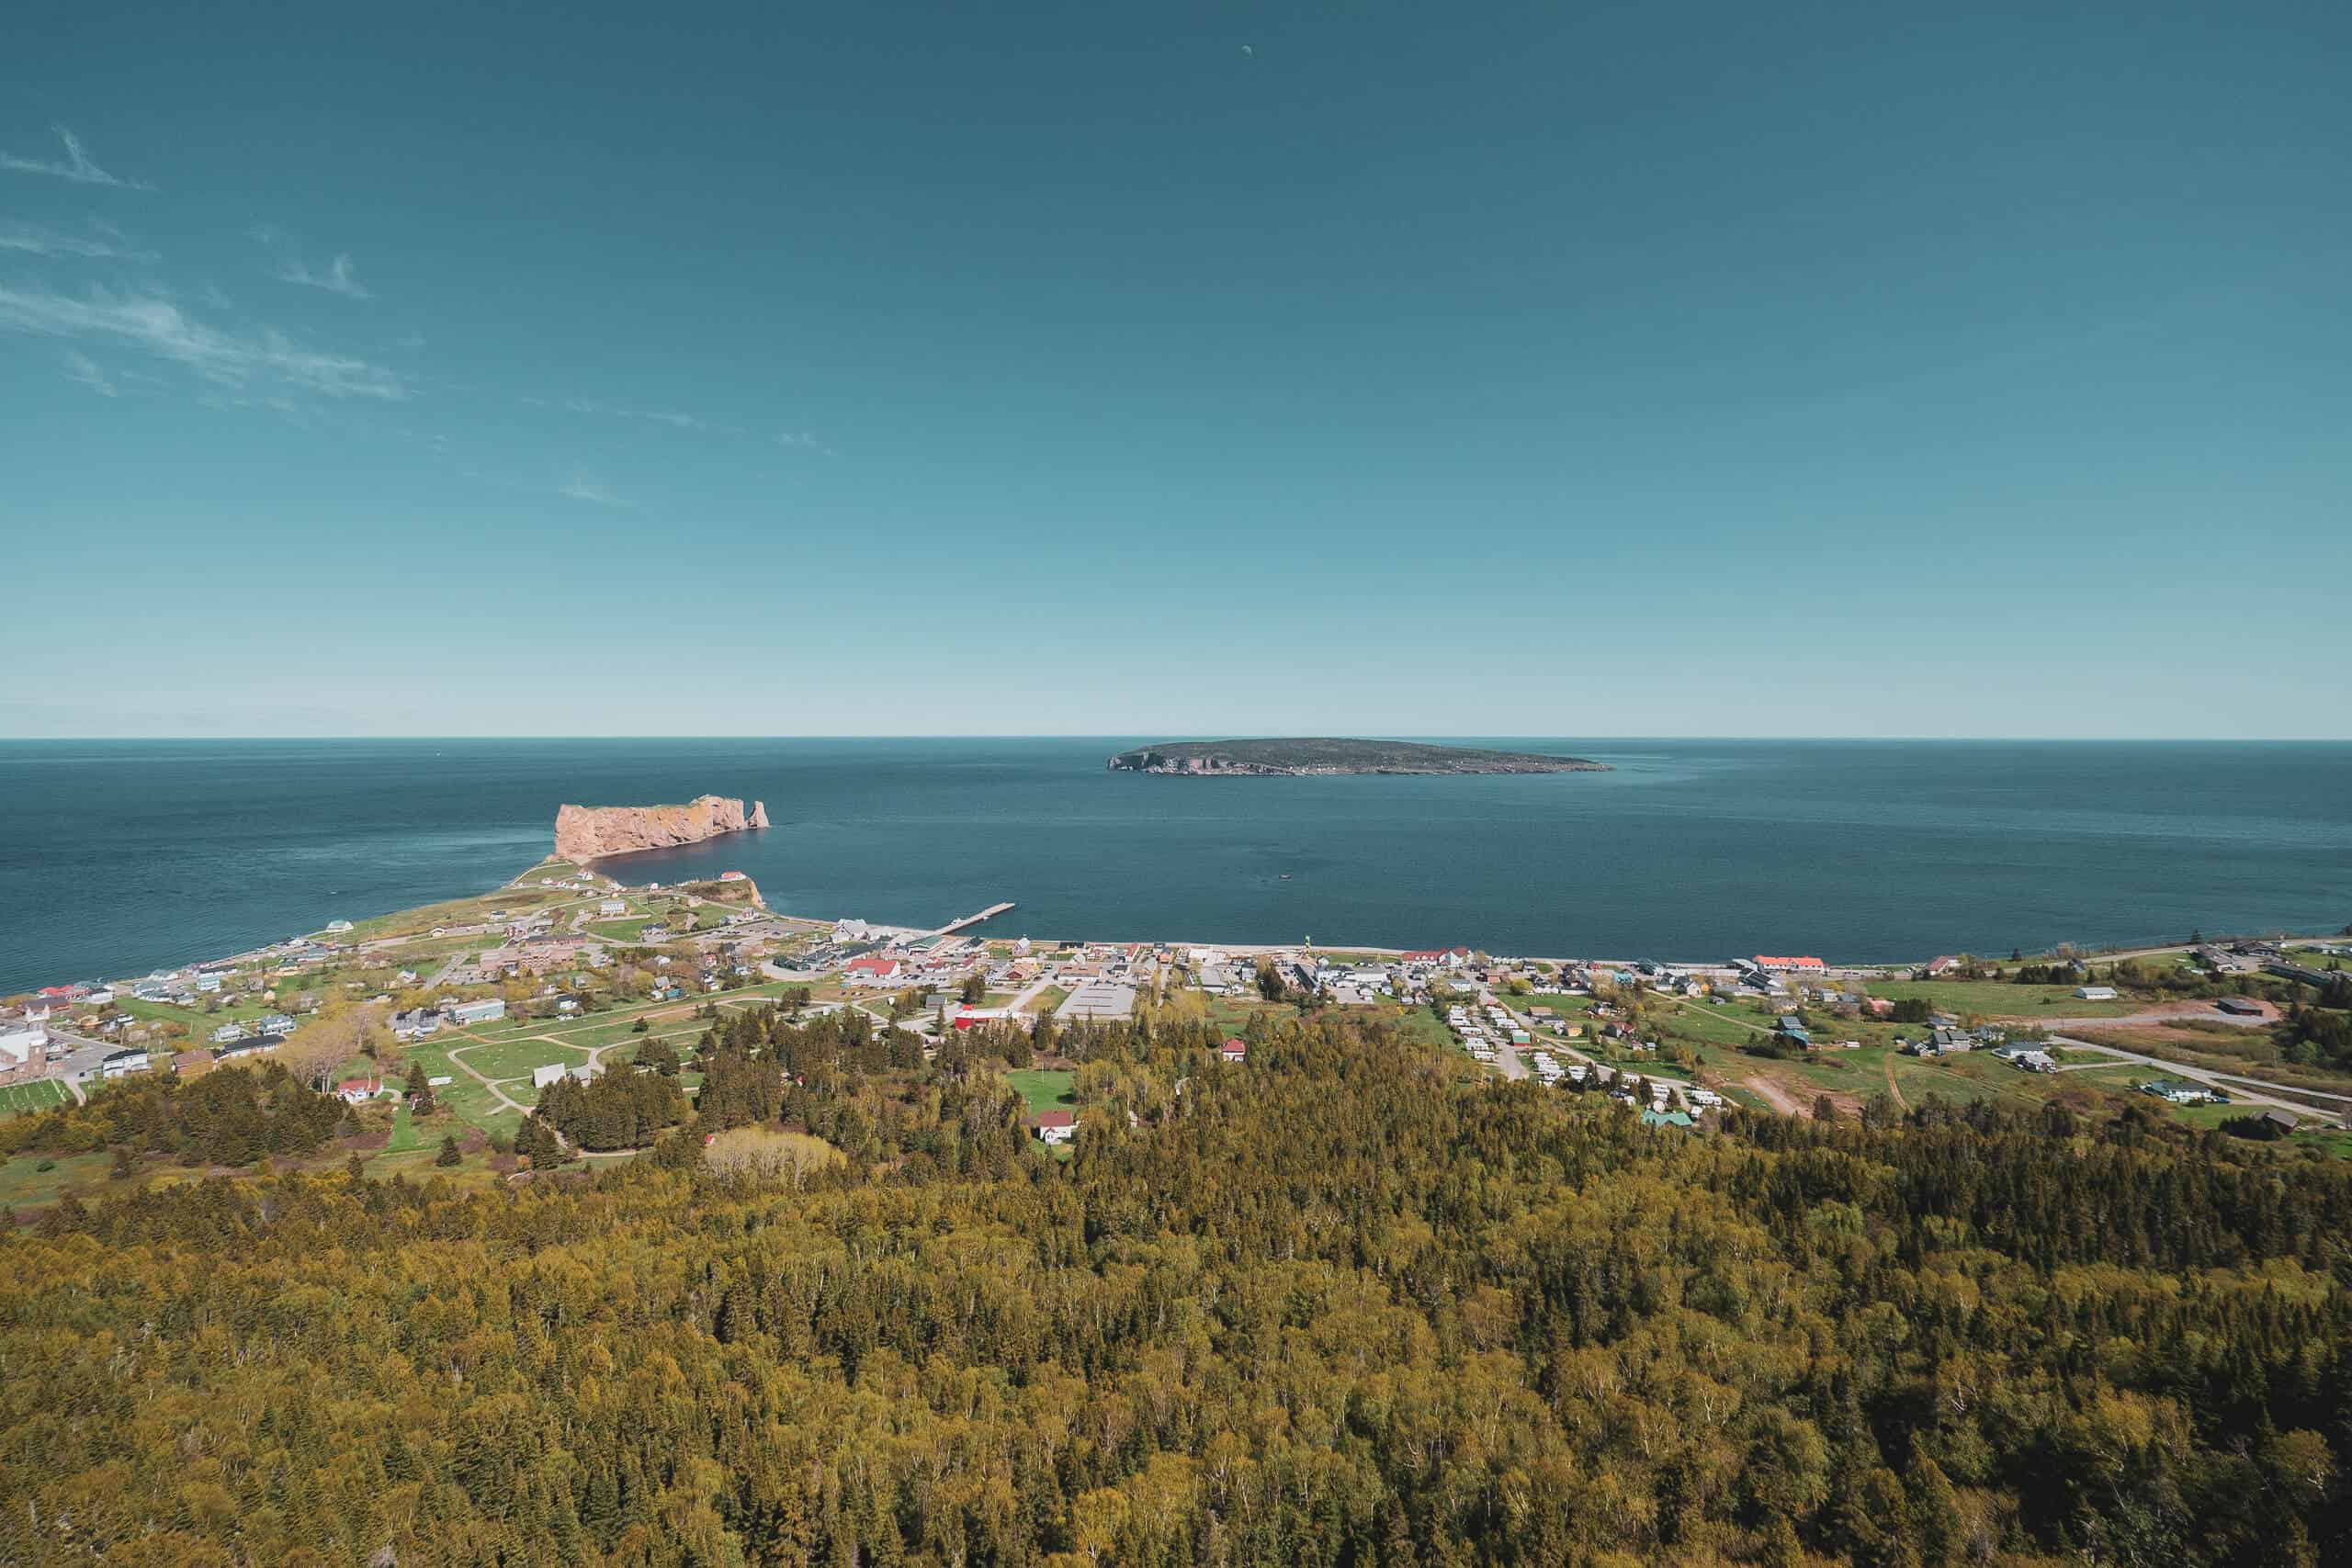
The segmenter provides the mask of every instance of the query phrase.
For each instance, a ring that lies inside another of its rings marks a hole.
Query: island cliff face
[[[1160,743],[1112,756],[1106,764],[1111,770],[1196,776],[1317,775],[1367,773],[1416,774],[1543,773],[1608,771],[1607,764],[1575,757],[1396,741],[1314,738]]]
[[[560,807],[555,824],[555,854],[576,863],[644,851],[694,843],[732,832],[768,827],[763,802],[752,801],[747,812],[743,799],[705,795],[684,805],[591,807],[569,804]]]

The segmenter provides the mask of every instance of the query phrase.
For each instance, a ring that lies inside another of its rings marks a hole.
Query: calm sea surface
[[[1495,741],[1606,760],[1616,773],[1521,777],[1189,780],[1109,773],[1102,760],[1136,739],[1089,739],[0,742],[0,989],[143,972],[401,907],[495,887],[548,850],[557,805],[673,802],[707,792],[765,799],[771,829],[609,864],[624,879],[673,881],[740,867],[782,911],[933,925],[1006,898],[1020,906],[991,930],[1041,934],[1422,946],[1464,942],[1505,951],[1693,958],[1776,950],[1885,961],[1954,950],[2154,940],[2205,930],[2335,929],[2352,919],[2352,744]]]

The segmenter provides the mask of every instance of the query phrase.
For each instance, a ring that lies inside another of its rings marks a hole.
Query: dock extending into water
[[[1005,901],[991,906],[978,912],[956,920],[928,934],[933,936],[948,935],[985,922],[1015,908],[1013,901]]]

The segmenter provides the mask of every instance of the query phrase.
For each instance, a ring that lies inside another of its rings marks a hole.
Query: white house
[[[563,1078],[568,1069],[560,1063],[542,1066],[533,1068],[532,1082],[534,1089],[543,1089]]]
[[[2118,993],[2114,987],[2102,985],[2086,985],[2074,988],[2075,998],[2089,1001],[2107,1001],[2116,999]]]
[[[0,1034],[0,1066],[21,1067],[27,1064],[33,1049],[44,1043],[46,1037],[45,1031],[37,1025],[27,1028],[12,1029]]]

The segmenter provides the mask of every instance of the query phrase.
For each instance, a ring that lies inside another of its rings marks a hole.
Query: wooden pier
[[[980,912],[962,918],[927,934],[933,936],[945,936],[985,922],[1015,908],[1013,901],[1005,901],[991,906]]]

